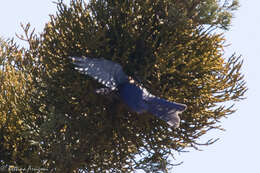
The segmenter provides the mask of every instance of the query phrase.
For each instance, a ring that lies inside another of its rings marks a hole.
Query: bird
[[[150,93],[143,87],[133,82],[130,77],[125,74],[121,65],[113,61],[102,58],[92,58],[83,56],[79,57],[75,56],[69,56],[69,59],[71,59],[75,69],[82,74],[87,75],[95,79],[100,83],[104,85],[107,88],[101,88],[96,90],[96,93],[105,95],[113,91],[117,92],[121,101],[128,106],[129,110],[138,114],[149,113],[166,122],[169,126],[174,128],[178,128],[180,124],[180,118],[178,115],[187,109],[187,106],[185,104],[169,101],[165,99],[155,96]]]

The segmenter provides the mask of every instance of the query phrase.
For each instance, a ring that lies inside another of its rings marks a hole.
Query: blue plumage
[[[179,127],[180,119],[178,114],[183,112],[186,108],[186,105],[178,103],[168,101],[164,99],[156,97],[148,92],[146,89],[136,85],[130,82],[127,75],[123,71],[121,66],[117,63],[107,60],[103,58],[95,59],[97,58],[77,57],[70,57],[73,61],[74,65],[76,66],[75,69],[82,73],[90,76],[94,78],[109,88],[107,89],[101,88],[95,92],[102,94],[114,90],[118,90],[119,95],[121,99],[131,110],[135,112],[140,113],[148,112],[165,121],[171,126],[175,128]]]
[[[142,113],[146,111],[148,109],[148,105],[144,102],[142,95],[142,91],[140,88],[135,85],[128,82],[124,82],[126,83],[121,84],[118,89],[120,98],[122,99],[125,104],[129,106],[132,110],[138,113]]]

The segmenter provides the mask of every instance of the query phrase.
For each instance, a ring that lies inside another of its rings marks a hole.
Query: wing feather
[[[74,68],[80,72],[80,73],[88,75],[92,77],[97,80],[101,83],[110,88],[114,90],[119,85],[129,80],[128,79],[127,75],[123,72],[122,66],[117,63],[107,60],[103,58],[98,58],[78,57],[70,57],[70,59],[72,59],[74,65],[77,66]]]

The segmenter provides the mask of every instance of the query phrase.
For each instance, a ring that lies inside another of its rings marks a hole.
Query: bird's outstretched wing
[[[110,88],[98,88],[100,89],[96,89],[95,91],[97,94],[106,95],[110,94],[113,90]]]
[[[183,104],[172,102],[166,100],[155,96],[149,93],[145,88],[141,88],[143,94],[142,95],[144,101],[145,101],[148,106],[147,112],[148,112],[165,121],[171,126],[175,128],[179,127],[180,121],[178,114],[183,112],[184,111],[185,111],[187,106]]]
[[[94,78],[99,82],[112,89],[112,90],[116,89],[118,85],[127,81],[128,81],[128,77],[127,76],[123,71],[121,66],[117,63],[107,60],[103,58],[99,58],[77,57],[70,57],[68,58],[72,59],[74,65],[77,66],[74,68],[83,74],[84,74],[88,75]]]

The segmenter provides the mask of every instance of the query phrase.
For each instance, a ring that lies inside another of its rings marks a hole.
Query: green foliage
[[[208,25],[209,27],[220,28],[226,30],[229,28],[233,14],[233,13],[239,6],[239,4],[237,0],[185,0],[179,2],[183,4],[180,6],[183,8],[179,8],[177,9],[181,9],[184,14],[186,14],[184,18],[182,18],[186,21],[187,17],[193,21],[194,25],[198,26],[203,25]]]
[[[20,49],[11,42],[3,43],[0,51],[1,65],[0,71],[1,83],[0,99],[1,105],[0,137],[4,142],[0,144],[0,163],[17,166],[36,166],[54,169],[59,172],[79,172],[83,170],[97,172],[113,171],[118,172],[130,172],[138,168],[150,172],[167,171],[171,165],[168,158],[172,156],[174,151],[180,152],[187,147],[197,148],[199,144],[199,138],[211,129],[220,129],[218,122],[224,117],[234,112],[233,107],[226,107],[225,102],[242,100],[246,89],[245,83],[241,71],[241,58],[234,55],[229,58],[223,58],[223,47],[225,39],[222,34],[213,34],[212,30],[219,27],[224,29],[228,28],[233,11],[237,6],[236,0],[221,6],[219,1],[211,0],[196,1],[162,0],[112,1],[100,0],[92,1],[88,4],[79,0],[74,0],[68,7],[61,2],[57,3],[58,11],[46,25],[42,34],[38,36],[29,32],[29,24],[24,28],[26,37],[20,37],[29,43],[30,49]],[[182,121],[179,129],[172,129],[165,123],[148,114],[138,115],[129,111],[122,103],[117,100],[95,94],[94,90],[102,85],[91,78],[81,75],[74,71],[68,56],[102,57],[120,63],[127,74],[141,81],[145,87],[154,94],[170,100],[187,104],[188,108],[181,116]],[[213,143],[210,139],[205,145]]]
[[[0,137],[1,141],[0,148],[0,161],[1,165],[17,165],[21,166],[34,165],[40,165],[36,162],[40,160],[35,153],[35,146],[31,144],[33,136],[37,135],[35,129],[32,129],[32,124],[35,124],[36,119],[35,114],[38,111],[32,110],[36,107],[32,105],[34,103],[36,90],[33,83],[34,68],[32,65],[32,59],[30,59],[30,52],[23,49],[19,49],[17,45],[11,40],[7,41],[1,40],[0,53],[0,111]],[[38,105],[36,106],[37,110]]]

